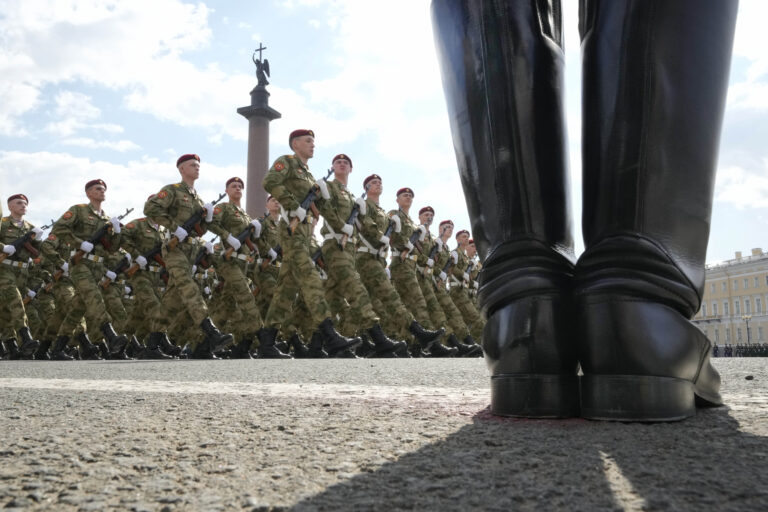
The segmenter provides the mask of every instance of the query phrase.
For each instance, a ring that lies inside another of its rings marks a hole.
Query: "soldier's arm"
[[[54,267],[58,269],[66,262],[61,256],[58,249],[59,249],[60,242],[58,238],[54,233],[50,233],[48,237],[41,243],[41,253],[44,257],[44,261],[47,267]]]
[[[367,205],[367,210],[366,215],[359,215],[358,219],[360,222],[359,230],[364,239],[375,248],[379,248],[383,245],[380,239],[384,233],[379,228],[376,222],[375,216],[376,214],[370,204]]]
[[[218,236],[225,243],[230,234],[235,237],[240,233],[230,233],[224,226],[226,220],[227,212],[225,207],[216,205],[214,209],[213,219],[211,223],[206,225],[206,228]],[[227,248],[230,244],[226,244]]]
[[[297,199],[288,189],[284,184],[289,168],[289,163],[287,157],[283,156],[275,161],[267,173],[263,181],[263,188],[270,194],[275,197],[282,207],[288,211],[296,210],[300,205],[300,201],[304,198]]]
[[[138,219],[128,222],[122,229],[122,236],[120,242],[120,246],[123,250],[131,255],[134,259],[141,254],[140,253],[136,245],[136,237],[138,233],[137,223]]]
[[[339,192],[338,185],[333,182],[328,182],[327,185],[328,191],[330,195],[330,199],[326,200],[321,199],[315,202],[315,203],[319,210],[325,221],[336,233],[340,233],[345,224],[347,219],[342,217],[336,202],[337,196]]]
[[[78,237],[74,233],[74,229],[78,218],[76,206],[72,206],[56,221],[52,230],[51,233],[65,242],[74,247],[80,247],[80,246],[84,240]]]
[[[170,211],[176,194],[167,186],[166,186],[147,200],[144,206],[144,214],[152,221],[164,227],[173,233],[179,225],[173,219]]]
[[[408,241],[408,237],[404,235],[406,234],[402,228],[398,234],[394,228],[390,237],[390,245],[397,250],[400,251],[404,250]],[[396,216],[399,218],[399,210],[391,210],[389,213],[389,217]],[[402,227],[402,220],[401,225]]]

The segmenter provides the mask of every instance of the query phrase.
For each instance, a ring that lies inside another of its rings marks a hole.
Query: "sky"
[[[316,177],[322,176],[336,153],[348,153],[355,164],[350,179],[351,192],[361,195],[363,178],[375,172],[384,178],[383,208],[395,208],[395,190],[406,185],[415,190],[414,213],[424,205],[434,206],[436,220],[453,219],[457,230],[470,227],[458,174],[426,0],[272,0],[187,2],[176,0],[0,0],[0,199],[20,192],[30,197],[28,219],[39,226],[58,218],[72,204],[87,202],[82,187],[89,179],[104,178],[108,186],[105,210],[113,216],[132,206],[140,217],[145,199],[164,185],[180,180],[174,163],[181,153],[198,153],[203,161],[197,189],[206,201],[216,197],[230,176],[246,176],[248,122],[235,110],[250,103],[249,93],[256,83],[252,52],[262,43],[271,66],[270,105],[283,115],[271,123],[269,161],[289,152],[287,135],[298,127],[316,131],[316,155],[308,164]],[[768,36],[764,27],[768,6],[764,0],[741,0],[726,112],[722,133],[708,261],[713,264],[758,247],[768,250]],[[584,250],[580,232],[580,66],[576,0],[565,0],[566,101],[573,211],[577,254]]]

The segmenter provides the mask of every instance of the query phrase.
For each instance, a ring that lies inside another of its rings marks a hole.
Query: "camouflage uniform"
[[[279,244],[279,235],[278,231],[279,221],[268,215],[261,220],[262,229],[258,245],[260,256],[256,261],[251,272],[251,278],[258,291],[256,298],[262,319],[265,318],[276,289],[279,270],[282,264],[282,256],[276,253],[276,259],[270,259],[268,255],[270,249],[274,251]]]
[[[24,307],[20,289],[25,287],[29,273],[30,261],[34,255],[22,246],[12,255],[5,258],[0,265],[0,314],[0,318],[4,319],[6,323],[5,327],[12,331],[11,337],[15,337],[15,333],[20,329],[28,325],[28,318]],[[11,216],[3,218],[0,227],[0,243],[9,245],[32,229],[33,225],[25,220],[15,221]],[[32,247],[39,251],[40,247],[40,240],[31,240]]]
[[[441,280],[439,275],[450,257],[450,252],[442,241],[438,242],[439,239],[434,239],[439,248],[435,256],[435,264],[430,270],[429,277],[434,284],[435,294],[446,317],[448,329],[460,340],[465,339],[470,333],[461,313],[453,301],[446,287],[446,282]]]
[[[44,337],[48,339],[60,335],[71,337],[78,330],[83,330],[84,306],[82,301],[76,299],[76,292],[68,271],[65,272],[62,268],[69,260],[71,250],[70,246],[59,238],[52,231],[41,245],[41,250],[44,256],[43,264],[52,275],[53,283],[51,290],[55,303],[55,310],[54,315],[49,321]]]
[[[117,274],[118,279],[107,284],[105,277],[100,284],[102,296],[115,328],[119,332],[123,332],[128,320],[128,315],[123,304],[122,298],[124,294],[125,286],[125,280],[121,273]],[[115,268],[125,256],[125,251],[119,251],[112,254],[108,254],[104,264],[105,268],[111,270]]]
[[[454,303],[461,313],[474,339],[478,341],[482,339],[482,334],[485,324],[480,314],[470,299],[467,288],[470,279],[467,273],[469,262],[466,252],[460,247],[455,250],[458,255],[458,263],[453,266],[449,279],[450,295]]]
[[[427,266],[428,257],[435,242],[428,230],[425,236],[421,242],[422,252],[417,252],[416,267],[416,273],[418,282],[426,303],[432,324],[436,327],[447,326],[446,334],[451,335],[453,331],[454,324],[448,324],[445,313],[442,308],[435,293],[435,286],[432,278],[431,267]]]

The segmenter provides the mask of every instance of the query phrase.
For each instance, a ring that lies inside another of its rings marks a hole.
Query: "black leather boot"
[[[290,355],[284,353],[276,347],[277,329],[273,327],[269,328],[265,327],[258,331],[259,345],[257,352],[259,358],[270,359],[291,359]]]
[[[361,343],[355,348],[355,353],[358,357],[363,358],[371,356],[375,354],[375,345],[366,333],[362,333],[358,336],[361,340]]]
[[[254,359],[251,355],[250,349],[253,344],[253,337],[246,335],[240,342],[233,345],[231,351],[231,358],[236,359]]]
[[[456,357],[469,357],[475,355],[476,351],[479,347],[475,346],[471,346],[461,342],[453,332],[446,340],[446,344],[449,346],[457,349]]]
[[[50,360],[49,350],[52,344],[51,340],[47,340],[43,339],[45,340],[40,340],[40,345],[36,351],[33,356],[35,360]]]
[[[292,346],[293,353],[293,357],[298,359],[301,358],[306,358],[310,357],[308,347],[304,345],[298,333],[295,333],[289,338],[288,343],[291,348]]]
[[[438,340],[444,334],[445,330],[441,328],[437,330],[427,330],[415,320],[409,325],[409,332],[414,336],[421,346],[422,349],[428,350],[432,343]]]
[[[158,332],[151,332],[148,337],[144,347],[137,343],[139,346],[136,351],[135,357],[138,359],[147,360],[160,360],[173,359],[176,357],[169,354],[162,350],[161,346],[162,344],[162,338],[165,337],[164,333]]]
[[[398,350],[401,349],[405,342],[392,340],[385,335],[379,323],[375,325],[367,331],[371,338],[374,344],[374,353],[377,355],[388,353],[393,353]]]
[[[66,350],[69,340],[68,336],[59,336],[55,341],[51,350],[51,360],[62,361],[73,360],[74,358],[66,352]]]
[[[323,349],[324,337],[319,331],[315,331],[310,339],[309,348],[308,354],[310,358],[328,358],[328,353]]]
[[[160,350],[164,354],[177,357],[181,354],[181,347],[178,346],[171,342],[166,333],[161,331],[151,332],[147,341],[147,347],[156,348]]]
[[[582,417],[626,421],[675,421],[695,414],[695,407],[721,405],[719,375],[710,363],[711,342],[690,321],[701,304],[720,129],[726,97],[737,2],[684,0],[608,1],[587,1],[582,4],[581,19],[583,69],[583,229],[585,249],[577,264],[575,294],[579,324],[579,357],[584,373],[581,384]]]
[[[454,357],[459,353],[457,348],[447,346],[441,343],[435,343],[430,347],[429,354],[430,357],[439,357],[443,358],[448,357]]]
[[[9,353],[7,348],[6,347],[4,340],[0,340],[0,360],[3,360],[9,357]]]
[[[217,327],[213,323],[211,319],[207,316],[202,322],[200,326],[205,334],[205,340],[211,353],[214,354],[221,351],[233,342],[233,336],[230,334],[221,333]]]
[[[80,349],[80,355],[83,360],[97,360],[102,359],[99,348],[93,344],[88,336],[85,332],[81,332],[76,336],[79,343]]]
[[[26,326],[19,329],[17,333],[20,341],[19,351],[21,359],[32,359],[35,353],[40,346],[40,342],[32,338],[29,327]]]
[[[106,322],[101,325],[101,330],[107,343],[110,353],[120,358],[128,341],[127,337],[123,335],[118,335],[114,330],[112,326],[109,322]]]
[[[337,353],[347,349],[352,349],[358,345],[363,341],[359,338],[347,338],[343,336],[336,331],[330,318],[326,318],[319,326],[318,329],[323,336],[324,340],[324,348],[330,357],[334,357]]]
[[[464,339],[464,343],[474,349],[471,353],[467,354],[467,357],[482,357],[483,355],[482,348],[474,339],[471,335],[467,335]]]
[[[102,340],[95,344],[96,347],[101,359],[111,359],[112,354],[106,342]]]
[[[432,14],[455,151],[475,241],[484,266],[479,275],[478,303],[487,321],[483,337],[483,348],[491,376],[491,409],[494,414],[527,417],[567,417],[579,414],[579,392],[577,350],[570,294],[575,259],[571,227],[563,98],[563,49],[559,1],[531,1],[460,0],[432,2]]]

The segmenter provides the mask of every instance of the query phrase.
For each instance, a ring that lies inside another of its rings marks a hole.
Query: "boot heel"
[[[581,381],[581,416],[588,419],[622,421],[657,422],[678,421],[693,416],[695,412],[694,384],[690,381],[676,378],[628,375],[610,375],[606,376],[584,375]]]
[[[579,378],[575,375],[517,374],[502,374],[491,377],[491,410],[493,414],[504,416],[515,416],[533,418],[563,418],[579,416]]]

